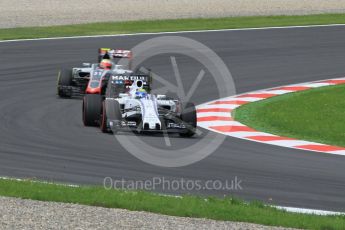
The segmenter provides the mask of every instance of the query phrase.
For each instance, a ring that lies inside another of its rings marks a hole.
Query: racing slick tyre
[[[72,95],[72,70],[70,69],[64,69],[59,72],[58,77],[57,87],[58,95],[63,98],[70,98]]]
[[[182,137],[191,137],[195,134],[196,130],[197,122],[196,109],[194,104],[190,102],[185,102],[187,103],[182,103],[181,108],[181,119],[187,126],[187,131],[179,134]]]
[[[113,122],[115,122],[118,124],[113,125],[112,130],[113,133],[115,133],[119,130],[117,130],[117,125],[120,125],[122,118],[121,110],[119,102],[117,100],[113,100],[109,99],[111,100],[106,100],[105,99],[103,109],[104,107],[102,121],[103,125],[107,126],[107,120],[109,120]],[[102,132],[103,130],[101,126]]]
[[[103,101],[102,106],[101,120],[100,124],[100,128],[103,133],[109,133],[107,118],[106,111],[105,101]]]
[[[85,126],[97,126],[99,122],[101,113],[102,105],[102,96],[98,94],[86,94],[83,99],[83,122]]]

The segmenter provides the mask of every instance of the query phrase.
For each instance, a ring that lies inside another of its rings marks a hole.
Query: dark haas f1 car
[[[185,103],[168,97],[165,95],[155,95],[150,93],[151,77],[146,75],[118,74],[114,74],[107,78],[102,79],[101,85],[106,88],[101,90],[102,94],[85,94],[83,101],[83,121],[85,126],[99,126],[102,132],[111,132],[115,133],[119,131],[150,132],[155,132],[178,133],[184,137],[192,137],[195,133],[197,124],[195,104],[189,102]]]
[[[83,67],[75,67],[71,69],[64,69],[60,71],[58,75],[57,88],[57,94],[61,97],[66,98],[70,98],[74,96],[81,96],[86,93],[101,93],[93,90],[94,87],[89,87],[90,83],[93,84],[90,80],[99,78],[109,72],[115,72],[119,74],[132,73],[131,68],[131,63],[132,55],[131,51],[127,50],[123,50],[106,48],[100,48],[98,51],[98,63],[93,64],[89,63],[83,63]],[[113,64],[110,69],[104,69],[100,68],[99,63],[105,59],[111,61]],[[129,59],[126,66],[116,64],[123,58]],[[91,90],[90,92],[87,90]]]

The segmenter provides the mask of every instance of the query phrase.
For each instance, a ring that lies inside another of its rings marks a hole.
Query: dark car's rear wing
[[[128,63],[125,64],[128,66],[128,69],[131,69],[131,65],[132,53],[130,50],[119,49],[105,48],[99,48],[98,53],[98,62],[100,62],[104,59],[108,59],[112,60],[115,64],[118,64],[119,60],[125,58],[123,59],[128,59]]]

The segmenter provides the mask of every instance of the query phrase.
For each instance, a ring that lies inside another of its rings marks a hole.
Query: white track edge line
[[[203,30],[192,30],[180,31],[152,32],[135,33],[119,34],[111,34],[82,36],[78,36],[56,37],[41,38],[27,39],[22,39],[4,40],[0,40],[0,43],[28,41],[50,40],[73,39],[89,38],[116,37],[129,36],[152,35],[171,34],[194,33],[200,33],[215,32],[238,31],[264,30],[283,29],[294,29],[305,28],[309,28],[336,27],[344,27],[345,25],[345,24],[328,24],[324,25],[320,24],[322,25],[310,25],[292,26],[288,26],[266,27],[261,27],[245,28],[225,29]]]

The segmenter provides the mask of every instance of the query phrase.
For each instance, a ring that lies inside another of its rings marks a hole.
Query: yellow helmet
[[[138,91],[136,92],[141,92],[146,93],[146,90],[142,88],[140,88],[136,90]]]

